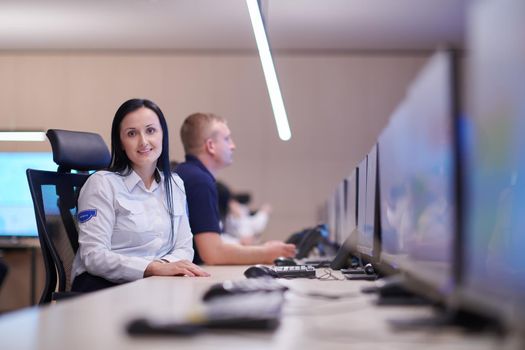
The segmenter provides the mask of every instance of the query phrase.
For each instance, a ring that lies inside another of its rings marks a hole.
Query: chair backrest
[[[0,258],[0,289],[4,280],[7,275],[8,271],[8,267],[6,263],[5,263],[1,257]]]
[[[108,167],[110,160],[110,153],[102,138],[98,134],[52,129],[46,132],[52,146],[54,160],[58,166],[57,172],[28,169],[27,174],[29,186],[33,201],[40,243],[44,260],[46,275],[45,285],[39,303],[48,303],[55,298],[55,292],[61,293],[70,291],[71,285],[71,271],[74,257],[78,248],[78,233],[76,224],[77,202],[79,191],[89,176],[89,170],[98,170]],[[70,170],[78,170],[80,173],[71,173]]]

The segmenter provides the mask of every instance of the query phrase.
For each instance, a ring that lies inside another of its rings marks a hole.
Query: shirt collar
[[[158,184],[157,181],[153,181],[151,188],[147,190],[139,175],[133,170],[128,175],[124,177],[123,181],[125,185],[129,192],[130,192],[138,185],[142,186],[143,189],[151,192],[155,191],[164,178],[164,175],[158,169],[154,170],[160,175],[160,181]]]
[[[204,171],[215,181],[215,177],[213,175],[204,165],[197,157],[192,155],[186,154],[185,157],[186,162],[195,164],[197,166]]]

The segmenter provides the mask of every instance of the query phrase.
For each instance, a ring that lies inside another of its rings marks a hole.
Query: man
[[[274,259],[280,256],[293,257],[295,253],[295,246],[278,241],[271,241],[259,246],[244,246],[237,244],[225,243],[220,236],[221,231],[220,217],[218,207],[218,197],[215,178],[217,172],[233,162],[232,156],[235,146],[225,119],[212,114],[195,113],[186,118],[181,128],[181,138],[186,156],[186,161],[176,166],[176,172],[184,180],[188,204],[190,225],[194,236],[194,245],[195,253],[194,262],[198,264],[204,263],[210,265],[272,263]]]

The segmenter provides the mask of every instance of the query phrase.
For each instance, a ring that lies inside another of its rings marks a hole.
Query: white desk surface
[[[134,317],[181,317],[201,303],[201,297],[211,284],[229,279],[242,279],[246,266],[215,266],[206,268],[213,276],[208,278],[164,277],[153,277],[43,307],[34,307],[0,316],[0,349],[98,349],[171,349],[250,349],[298,349],[302,350],[315,349],[477,349],[505,349],[515,348],[509,342],[490,335],[469,335],[457,329],[417,329],[400,331],[393,328],[389,319],[410,319],[432,315],[432,310],[425,306],[377,306],[374,302],[374,295],[360,293],[360,287],[375,282],[353,281],[294,279],[285,281],[291,289],[287,294],[280,327],[273,331],[214,330],[187,337],[130,337],[125,330],[126,323]],[[299,292],[317,292],[327,294],[346,294],[345,298],[331,300],[301,296]],[[324,272],[319,269],[318,276]]]

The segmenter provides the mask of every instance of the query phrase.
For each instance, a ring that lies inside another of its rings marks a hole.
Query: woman
[[[111,140],[112,155],[109,169],[92,174],[82,188],[78,201],[79,247],[73,266],[73,291],[88,292],[150,276],[210,276],[191,262],[193,258],[192,236],[186,210],[186,198],[182,180],[170,171],[169,156],[169,142],[167,124],[162,112],[154,102],[142,99],[131,99],[122,104],[116,113],[112,123]]]

